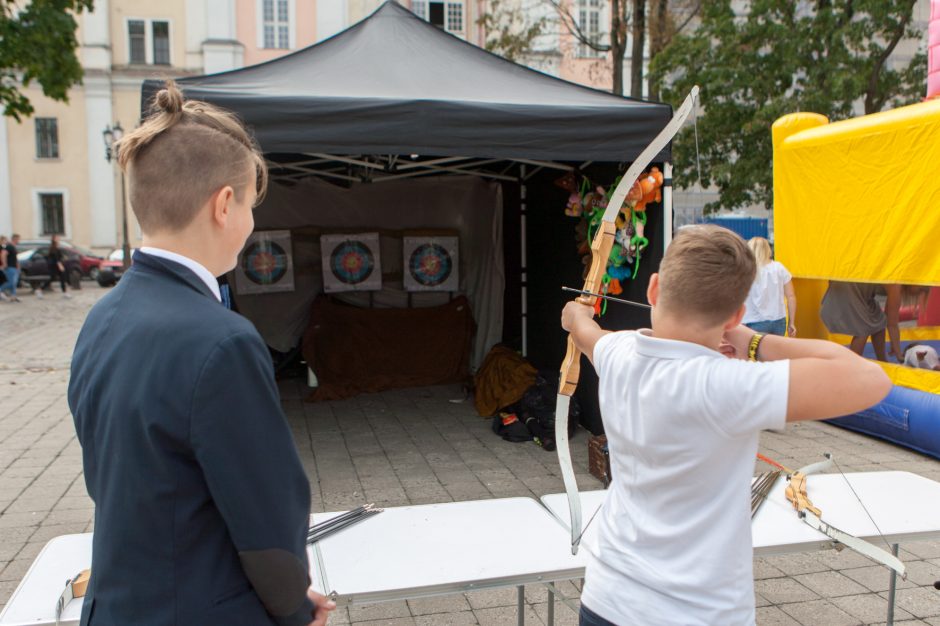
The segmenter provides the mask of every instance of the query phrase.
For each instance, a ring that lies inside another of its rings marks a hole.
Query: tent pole
[[[526,231],[527,191],[525,182],[526,172],[526,165],[520,162],[520,173],[519,177],[520,191],[520,220],[521,262],[520,260],[521,314],[522,356],[527,358],[528,350],[527,321],[527,250]]]
[[[663,238],[664,252],[672,240],[674,227],[673,196],[673,183],[672,179],[673,171],[673,167],[671,162],[664,162],[664,169],[663,200],[663,208],[664,214],[663,225],[664,234]]]

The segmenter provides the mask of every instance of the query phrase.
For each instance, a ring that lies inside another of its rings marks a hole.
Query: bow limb
[[[570,334],[567,339],[567,351],[560,369],[559,389],[556,401],[555,424],[555,442],[569,507],[569,516],[572,554],[577,554],[582,532],[582,520],[580,499],[570,451],[568,436],[568,423],[570,400],[576,389],[580,378],[580,364],[581,354]],[[607,264],[614,241],[616,229],[613,219],[602,221],[592,243],[592,262],[583,290],[598,293]],[[597,300],[596,296],[582,296],[577,299],[584,304],[592,307]]]
[[[826,460],[803,467],[788,476],[789,484],[784,492],[803,522],[837,542],[895,571],[902,579],[906,579],[906,567],[900,559],[885,550],[835,527],[823,520],[821,511],[811,502],[807,494],[807,477],[812,474],[830,468],[834,463],[833,455],[826,453]]]

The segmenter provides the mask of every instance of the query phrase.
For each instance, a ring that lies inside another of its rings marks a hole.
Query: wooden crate
[[[591,474],[603,482],[606,489],[612,480],[609,453],[607,449],[607,439],[605,435],[597,435],[591,437],[588,442],[589,462],[589,470]]]

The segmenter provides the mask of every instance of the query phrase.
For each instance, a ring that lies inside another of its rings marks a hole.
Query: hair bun
[[[184,98],[182,93],[177,86],[174,81],[167,81],[166,86],[156,94],[154,103],[157,110],[172,114],[177,114],[182,112]]]

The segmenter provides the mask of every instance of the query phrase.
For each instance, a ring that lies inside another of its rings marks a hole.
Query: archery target
[[[426,237],[404,236],[403,244],[404,288],[409,291],[459,291],[458,255],[458,237]]]
[[[290,230],[266,231],[253,233],[248,239],[240,257],[236,270],[236,288],[239,294],[249,294],[288,291],[294,291],[294,277]]]
[[[329,293],[347,291],[379,290],[382,286],[382,280],[378,233],[362,233],[346,235],[321,235],[321,250],[324,279],[324,290]]]

